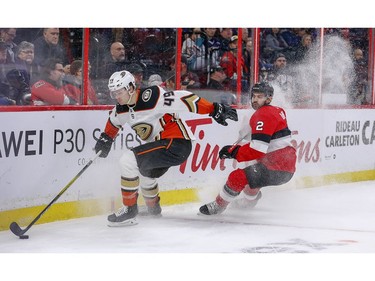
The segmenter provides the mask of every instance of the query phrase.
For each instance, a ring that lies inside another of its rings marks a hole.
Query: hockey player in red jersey
[[[111,112],[106,124],[105,128],[97,142],[95,148],[96,153],[101,152],[100,157],[107,157],[113,142],[119,130],[123,125],[128,124],[145,143],[124,152],[120,160],[121,178],[121,190],[123,206],[115,213],[108,216],[108,226],[115,226],[135,224],[138,212],[137,200],[139,187],[141,189],[148,211],[152,216],[161,214],[160,200],[157,179],[167,172],[170,167],[182,164],[188,157],[192,148],[191,142],[194,138],[193,134],[183,120],[178,117],[177,113],[186,112],[191,112],[199,114],[208,114],[221,125],[228,126],[226,119],[238,121],[237,111],[228,105],[210,102],[190,92],[181,90],[175,91],[166,91],[158,86],[153,86],[143,89],[137,89],[134,77],[129,71],[120,71],[112,74],[109,80],[108,86],[110,91],[111,97],[117,100],[117,104]]]
[[[250,165],[243,169],[237,169],[231,172],[228,177],[226,183],[214,201],[200,207],[200,213],[206,215],[214,215],[222,213],[231,202],[244,207],[254,207],[261,196],[261,188],[266,186],[281,185],[290,181],[295,172],[296,160],[296,152],[291,143],[291,132],[288,127],[286,115],[285,111],[281,108],[270,105],[273,97],[274,89],[267,83],[264,82],[253,85],[251,92],[251,104],[255,112],[250,119],[249,124],[251,131],[251,142],[243,145],[229,145],[225,146],[220,150],[219,155],[220,159],[233,158],[239,162],[255,160],[255,164]],[[242,191],[243,199],[238,197]]]

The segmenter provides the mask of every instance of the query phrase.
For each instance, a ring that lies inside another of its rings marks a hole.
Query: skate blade
[[[138,220],[137,222],[136,218],[134,218],[121,222],[109,222],[108,220],[107,225],[110,227],[123,227],[136,225],[138,224]]]
[[[257,201],[233,201],[229,206],[230,209],[237,210],[250,210],[254,209],[257,204]]]
[[[159,218],[163,216],[162,215],[161,213],[159,214],[153,214],[149,213],[147,207],[143,205],[138,207],[138,216],[145,217],[155,218]]]
[[[205,214],[198,211],[197,215],[201,217],[209,217],[216,216],[219,214]]]
[[[162,216],[162,214],[158,214],[154,215],[149,213],[147,211],[145,212],[140,212],[139,211],[138,216],[142,217],[155,218],[161,218]]]

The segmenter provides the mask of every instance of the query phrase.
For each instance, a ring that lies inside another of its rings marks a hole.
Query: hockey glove
[[[101,133],[100,137],[97,142],[95,146],[95,151],[97,154],[100,150],[102,151],[99,157],[104,158],[106,158],[110,152],[113,141],[105,132]]]
[[[228,124],[226,121],[228,118],[235,121],[238,121],[238,117],[236,109],[231,108],[229,105],[227,105],[220,103],[213,103],[214,107],[214,111],[208,115],[210,116],[218,123],[222,125],[227,126]]]
[[[233,145],[229,145],[222,147],[222,148],[219,152],[219,158],[222,159],[235,159],[239,149],[242,146],[238,145],[232,146]]]

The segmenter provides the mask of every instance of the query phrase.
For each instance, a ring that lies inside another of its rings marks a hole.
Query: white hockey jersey
[[[190,112],[200,114],[208,114],[214,111],[214,107],[212,103],[188,91],[182,90],[170,91],[166,91],[162,88],[158,86],[151,86],[151,87],[139,90],[135,93],[138,95],[136,103],[132,105],[117,105],[111,112],[105,128],[105,133],[109,136],[113,138],[117,135],[118,131],[123,125],[128,124],[144,142],[149,142],[155,140],[169,138],[181,138],[189,140],[193,140],[194,136],[189,128],[183,120],[179,118],[178,113],[185,112]]]

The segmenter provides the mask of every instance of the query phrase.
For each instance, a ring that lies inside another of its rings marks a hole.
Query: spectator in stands
[[[301,41],[296,50],[295,57],[293,63],[297,63],[302,62],[310,48],[312,47],[312,37],[310,34],[306,34],[302,37]]]
[[[194,28],[187,31],[187,37],[184,41],[182,47],[182,54],[187,57],[188,63],[188,69],[192,71],[203,71],[205,68],[205,48],[203,44],[203,40],[201,37],[202,32],[201,32],[200,28]]]
[[[286,56],[282,53],[278,53],[275,58],[272,70],[268,73],[267,78],[268,82],[274,87],[275,91],[280,91],[283,95],[286,101],[292,101],[294,90],[294,80],[287,66],[287,60]]]
[[[24,69],[26,69],[28,73],[30,76],[30,83],[33,84],[36,80],[39,74],[39,67],[35,64],[34,60],[35,56],[34,50],[35,50],[34,44],[31,43],[27,41],[22,41],[18,46],[16,54],[15,63],[21,66],[22,65]]]
[[[147,85],[148,87],[156,85],[157,86],[162,86],[163,82],[161,76],[158,74],[153,74],[149,77]]]
[[[239,36],[236,35],[232,36],[229,44],[229,48],[230,50],[224,53],[222,57],[220,62],[220,66],[224,68],[226,72],[227,77],[231,80],[230,87],[234,90],[236,89],[237,71],[237,60],[238,48],[237,50],[238,42],[238,37]],[[242,57],[240,64],[241,64],[242,76],[243,77],[249,72],[245,64],[244,58]]]
[[[66,63],[66,58],[64,50],[59,43],[59,39],[60,33],[59,28],[43,28],[43,35],[34,41],[35,52],[35,56],[34,60],[37,65],[41,66],[46,59],[55,58],[64,63]]]
[[[210,73],[209,78],[209,80],[207,86],[208,89],[222,90],[226,90],[226,89],[223,83],[227,77],[225,69],[220,66],[215,66],[217,67],[211,67],[209,73]]]
[[[242,50],[242,54],[246,68],[248,72],[245,75],[244,79],[246,79],[250,84],[250,78],[251,60],[252,48],[253,46],[251,37],[248,37],[248,30],[247,28],[243,28],[243,37]]]
[[[196,73],[189,71],[187,66],[188,64],[187,58],[183,55],[181,57],[181,71],[180,69],[181,77],[181,81],[180,79],[181,85],[181,89],[197,89],[201,88],[201,84],[199,78],[199,77]],[[170,67],[172,71],[175,71],[175,58],[173,57],[170,61]]]
[[[288,47],[289,47],[285,40],[283,38],[280,34],[280,29],[278,28],[272,28],[270,32],[266,35],[265,39],[266,43],[266,48],[267,48],[273,52],[273,56],[274,55],[278,52],[282,52],[283,51]]]
[[[259,55],[258,65],[259,65],[261,81],[265,81],[269,71],[272,69],[273,65],[271,62],[271,58],[272,52],[265,47],[265,40],[263,37],[264,34],[262,34],[261,37],[262,41],[261,46],[261,51]]]
[[[6,42],[5,43],[7,47],[7,63],[14,63],[15,61],[15,54],[17,45],[14,41],[14,40],[17,35],[17,29],[15,28],[1,28],[0,31],[0,41]]]
[[[7,47],[5,43],[6,42],[0,42],[0,105],[12,105],[16,104],[16,102],[13,97],[14,95],[13,88],[10,86],[8,81],[6,77],[6,73],[8,72],[8,68],[9,64],[7,64]]]
[[[70,74],[65,76],[63,80],[63,87],[66,94],[69,98],[79,104],[83,104],[83,99],[81,98],[83,93],[83,71],[82,73],[83,61],[81,60],[76,60],[71,63],[70,68]],[[95,90],[92,85],[91,81],[89,78],[88,82],[87,105],[99,104],[98,98],[97,98]],[[90,74],[91,66],[89,62],[88,66],[89,76]]]
[[[126,54],[124,45],[120,42],[115,42],[111,44],[109,57],[106,58],[103,64],[103,66],[99,72],[99,77],[105,79],[109,79],[109,78],[113,73],[118,71],[125,70],[126,66],[130,64],[130,62],[126,60]]]
[[[65,75],[70,75],[70,67],[71,65],[70,64],[66,64],[64,67],[64,71]]]
[[[145,59],[148,63],[150,65],[154,66],[159,63],[162,57],[161,36],[161,34],[160,29],[149,29],[148,34],[141,42],[141,47],[142,48],[138,49],[137,55],[131,60],[140,63],[140,61]]]
[[[368,104],[367,98],[368,86],[368,68],[365,58],[364,60],[363,52],[360,48],[356,48],[353,52],[354,75],[352,83],[350,87],[348,99],[348,103],[351,104],[361,105]]]
[[[354,60],[356,60],[356,61],[364,59],[363,51],[359,48],[355,48],[357,49],[354,49],[353,54]]]
[[[215,37],[217,28],[205,28],[204,27],[202,35],[201,33],[201,38],[203,38],[203,45],[205,49],[205,55],[204,53],[206,67],[207,66],[208,67],[212,65],[218,65],[220,60],[219,59],[220,42],[218,38],[216,36]]]
[[[10,70],[7,74],[7,79],[14,89],[16,94],[15,99],[18,105],[31,105],[31,87],[40,77],[39,66],[34,63],[34,44],[27,41],[22,41],[17,48],[15,61],[14,68]]]
[[[220,48],[219,57],[220,57],[226,52],[230,50],[230,48],[229,44],[233,35],[233,30],[230,28],[220,28],[220,33],[218,39],[220,43]]]
[[[250,37],[249,36],[249,29],[247,28],[242,28],[242,35],[243,45],[245,45],[247,41]]]
[[[131,66],[131,62],[127,58],[125,49],[124,45],[120,42],[113,42],[110,47],[109,53],[104,60],[103,65],[98,71],[98,79],[95,80],[95,87],[101,104],[111,104],[115,101],[109,97],[108,85],[108,80],[111,75],[115,72],[123,70],[131,71],[136,71],[136,73],[132,73],[134,76],[138,84],[137,86],[142,85],[143,75],[143,68],[139,69],[139,67]]]
[[[208,99],[209,100],[213,102],[218,102],[226,104],[236,104],[236,97],[232,92],[228,91],[228,89],[223,83],[226,79],[227,78],[225,69],[224,69],[220,66],[215,66],[210,68],[209,73],[209,81],[206,88],[212,90],[213,90]]]
[[[5,43],[6,42],[0,41],[0,63],[2,64],[6,64],[7,62],[7,47]]]
[[[293,48],[297,48],[297,47],[301,41],[301,37],[299,34],[301,28],[284,28],[280,29],[280,35],[287,44],[288,46]]]
[[[172,72],[167,75],[167,78],[165,80],[165,89],[169,91],[172,91],[176,89],[175,86],[175,77],[174,70],[172,74]]]
[[[31,89],[31,98],[34,105],[56,105],[77,104],[74,100],[70,98],[66,95],[62,86],[62,79],[64,75],[63,63],[58,59],[54,58],[51,58],[46,60],[42,66],[41,79],[34,83]]]

